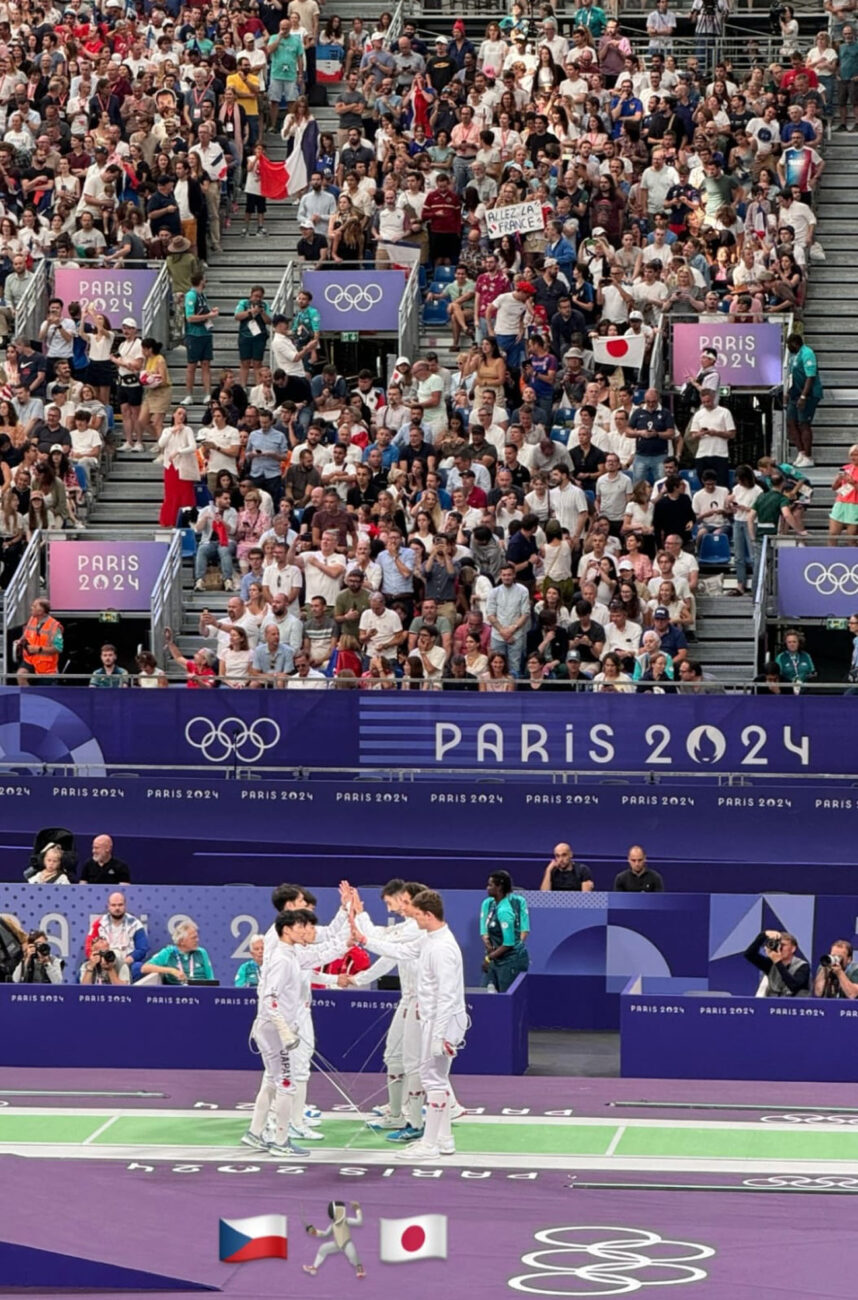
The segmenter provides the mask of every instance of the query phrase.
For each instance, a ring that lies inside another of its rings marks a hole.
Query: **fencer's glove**
[[[299,1036],[294,1028],[289,1025],[281,1015],[273,1018],[275,1026],[278,1032],[282,1047],[289,1052],[299,1045],[300,1040]]]
[[[432,1039],[430,1050],[432,1056],[442,1056],[446,1055],[451,1057],[455,1055],[455,1050],[451,1045],[441,1038]]]

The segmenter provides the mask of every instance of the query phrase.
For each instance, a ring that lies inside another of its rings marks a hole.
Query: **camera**
[[[839,955],[831,954],[823,954],[820,958],[820,966],[824,968],[838,967],[843,964]]]
[[[781,941],[780,936],[774,937],[767,936],[764,945],[767,951],[775,951],[779,950]]]
[[[101,955],[103,961],[107,964],[113,964],[116,959],[116,954],[111,950],[105,950]]]
[[[42,941],[36,943],[34,949],[36,955],[40,957],[50,957],[51,953],[50,945],[46,942]]]

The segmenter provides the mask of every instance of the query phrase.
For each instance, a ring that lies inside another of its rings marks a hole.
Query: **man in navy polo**
[[[633,466],[633,477],[635,482],[645,479],[653,485],[662,474],[665,458],[674,449],[672,445],[675,433],[672,414],[661,406],[658,391],[652,387],[645,391],[644,403],[633,411],[629,424],[632,434],[637,440],[637,448]]]
[[[654,612],[654,628],[660,639],[660,649],[671,657],[675,666],[688,657],[688,645],[686,636],[682,628],[670,621],[669,610],[663,606],[657,606]]]

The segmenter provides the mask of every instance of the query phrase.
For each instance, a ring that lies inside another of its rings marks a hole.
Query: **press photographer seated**
[[[797,939],[787,932],[763,931],[753,940],[744,953],[745,958],[767,977],[763,995],[767,997],[810,996],[810,965],[797,954]],[[765,955],[758,951],[764,943],[766,951]]]
[[[12,974],[12,982],[34,984],[58,984],[63,982],[63,962],[53,955],[45,933],[41,930],[32,930],[22,940],[22,958]]]
[[[853,964],[853,947],[850,941],[842,939],[831,943],[829,953],[822,956],[813,983],[813,996],[823,998],[841,998],[854,999],[858,998],[858,965]]]
[[[116,985],[130,982],[130,977],[127,965],[121,961],[110,947],[107,939],[99,936],[92,941],[89,959],[80,967],[80,981],[81,985],[104,984]]]

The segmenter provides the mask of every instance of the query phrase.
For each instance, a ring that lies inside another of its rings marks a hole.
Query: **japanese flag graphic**
[[[447,1215],[426,1215],[403,1219],[380,1219],[380,1258],[382,1262],[394,1263],[433,1258],[447,1259]]]
[[[645,356],[646,338],[643,331],[639,334],[631,332],[621,336],[613,336],[597,337],[592,340],[594,358],[597,364],[602,365],[625,366],[633,368],[640,368]]]

